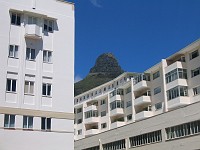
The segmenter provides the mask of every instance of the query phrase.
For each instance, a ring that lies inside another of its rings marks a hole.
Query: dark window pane
[[[46,84],[43,84],[42,93],[44,95],[46,95]]]
[[[29,117],[28,120],[28,128],[33,128],[33,117]]]
[[[23,119],[23,128],[27,128],[27,116],[24,116]]]
[[[10,115],[10,127],[14,127],[15,125],[15,115]]]
[[[21,21],[20,20],[20,15],[18,13],[17,17],[17,21],[16,24],[19,25],[20,25]]]
[[[48,88],[47,95],[50,96],[51,96],[51,85],[49,83]]]
[[[16,80],[12,80],[12,91],[15,92],[16,90]]]
[[[12,14],[11,19],[11,24],[15,24],[16,18],[16,14]]]
[[[9,127],[9,115],[5,114],[4,119],[4,127]]]
[[[47,129],[49,129],[50,131],[51,127],[51,118],[47,118]]]
[[[7,91],[11,91],[11,80],[9,79],[7,79]]]
[[[35,49],[31,49],[31,59],[34,60],[35,58]]]
[[[41,129],[44,130],[45,130],[45,122],[46,118],[42,117],[41,120]]]

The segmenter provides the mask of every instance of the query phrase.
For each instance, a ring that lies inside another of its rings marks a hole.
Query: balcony
[[[99,117],[91,117],[86,119],[85,119],[84,123],[85,121],[85,125],[86,124],[98,123],[99,121]]]
[[[25,36],[26,38],[37,39],[41,39],[42,38],[42,34],[41,30],[39,26],[35,24],[27,24],[25,27]]]
[[[153,112],[151,111],[144,111],[137,113],[135,116],[135,121],[137,121],[142,120],[146,118],[151,117],[153,116]]]
[[[97,110],[97,106],[95,105],[91,105],[85,108],[85,112],[93,110]]]
[[[134,85],[134,91],[138,91],[142,89],[148,88],[149,81],[143,80]]]
[[[109,94],[110,96],[110,102],[112,102],[116,100],[122,100],[123,98],[124,93],[123,95],[123,89],[118,89],[113,91]]]
[[[99,133],[99,129],[90,129],[85,131],[85,135],[86,137],[97,134]]]
[[[125,125],[125,122],[123,121],[118,121],[111,123],[110,128],[111,129],[112,129]]]
[[[110,116],[114,116],[123,115],[124,113],[124,112],[123,108],[117,108],[110,111]]]
[[[165,68],[165,72],[167,73],[177,68],[186,68],[186,63],[185,62],[177,61],[171,64]]]
[[[147,105],[151,103],[151,101],[150,96],[143,96],[139,97],[134,100],[134,104],[135,106],[139,106],[142,105],[147,104]]]
[[[166,90],[168,90],[174,87],[179,86],[188,86],[187,79],[183,79],[179,78],[180,79],[177,79],[173,81],[166,84]]]
[[[169,111],[170,109],[174,109],[178,107],[184,106],[190,104],[190,98],[189,97],[181,96],[170,100],[169,102],[168,100],[168,107]]]

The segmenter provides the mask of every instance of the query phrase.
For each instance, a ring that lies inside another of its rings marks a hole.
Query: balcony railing
[[[41,39],[42,35],[42,34],[41,30],[39,26],[35,24],[27,24],[25,27],[25,37],[28,38],[37,39]]]
[[[142,97],[138,97],[138,98],[134,100],[134,105],[136,106],[145,105],[143,104],[147,105],[145,104],[150,104],[151,102],[150,96],[140,96]]]
[[[153,112],[151,111],[144,111],[137,113],[135,116],[135,120],[137,121],[142,120],[149,117],[153,116]]]

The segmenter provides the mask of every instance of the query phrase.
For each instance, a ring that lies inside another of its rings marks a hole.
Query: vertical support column
[[[131,78],[131,93],[132,107],[132,120],[134,123],[135,119],[135,113],[136,115],[135,111],[134,102],[135,97],[134,92],[134,86],[133,82],[134,84],[134,80],[135,79]]]
[[[129,138],[126,138],[125,141],[125,146],[126,150],[130,149],[129,148],[129,144],[130,146],[129,142]]]
[[[99,150],[103,150],[103,145],[102,147],[101,139],[99,139]]]
[[[165,68],[167,67],[167,63],[165,59],[162,59],[161,63],[162,65],[161,64],[162,68],[162,72],[163,84],[163,88],[164,92],[163,90],[164,94],[164,112],[167,112],[168,110],[168,106],[167,101],[168,103],[167,99],[166,88],[165,72]]]

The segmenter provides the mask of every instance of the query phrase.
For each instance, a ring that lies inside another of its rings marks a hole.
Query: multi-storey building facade
[[[4,150],[17,149],[30,149],[28,150],[43,149],[53,150],[58,149],[73,149],[73,100],[74,56],[74,4],[59,0],[0,0],[1,23],[0,38],[1,55],[0,80],[0,149]]]
[[[175,147],[176,142],[166,142],[185,136],[189,137],[185,140],[181,140],[178,142],[192,141],[193,148],[200,148],[199,140],[200,136],[190,137],[190,135],[198,135],[200,132],[200,120],[198,106],[199,108],[200,100],[200,39],[191,44],[169,57],[161,60],[161,62],[150,68],[143,73],[125,73],[111,81],[75,97],[74,101],[75,105],[75,149],[79,150],[83,149],[94,150],[101,148],[106,149],[130,149],[138,147],[138,149],[146,149],[147,147],[140,147],[142,146],[148,144],[161,142],[159,149],[170,149]],[[181,149],[180,144],[176,149]],[[185,113],[186,114],[175,114],[178,113]],[[150,148],[156,147],[147,146]],[[187,150],[188,146],[185,147]]]

